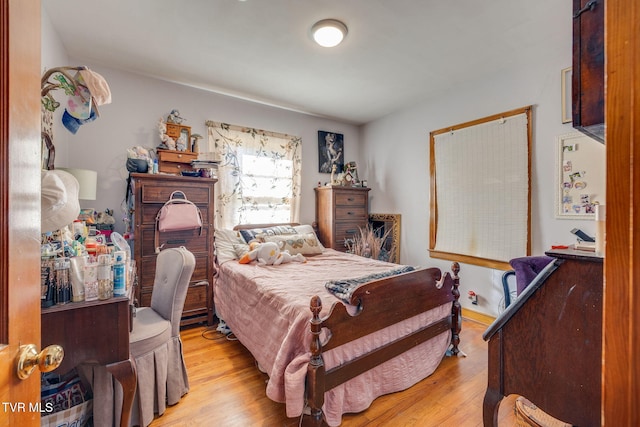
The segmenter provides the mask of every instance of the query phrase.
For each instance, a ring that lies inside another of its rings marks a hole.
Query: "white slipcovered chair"
[[[184,247],[162,250],[157,257],[156,272],[150,307],[138,308],[133,319],[133,327],[130,336],[130,353],[136,364],[137,376],[137,386],[130,425],[147,427],[154,420],[154,414],[163,415],[167,405],[176,404],[189,389],[186,367],[183,359],[182,344],[180,337],[180,321],[190,279],[195,267],[195,256]],[[94,398],[94,423],[95,427],[118,425],[122,406],[122,388],[106,370],[103,366],[92,365],[88,370],[86,366],[82,369],[87,380],[92,385]]]

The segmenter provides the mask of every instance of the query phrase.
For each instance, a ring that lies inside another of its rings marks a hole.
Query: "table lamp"
[[[58,168],[69,173],[74,176],[77,180],[79,184],[79,194],[78,198],[82,200],[96,200],[97,182],[97,172],[91,170],[72,168]]]

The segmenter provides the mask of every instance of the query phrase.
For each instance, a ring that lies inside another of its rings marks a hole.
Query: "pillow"
[[[228,229],[216,229],[214,233],[214,243],[218,264],[221,265],[230,260],[240,259],[238,255],[237,257],[236,245],[245,245],[248,252],[248,245],[246,245],[239,233],[236,231]]]
[[[296,234],[297,232],[292,226],[288,225],[283,225],[281,226],[276,226],[261,228],[239,230],[242,237],[247,244],[253,240],[257,239],[257,234],[272,235],[281,235]]]
[[[309,224],[304,224],[302,225],[298,225],[293,227],[299,235],[300,234],[304,234],[313,233],[316,239],[318,244],[323,251],[324,247],[317,237],[317,236],[313,227]]]
[[[320,254],[323,252],[324,248],[318,240],[314,232],[310,232],[312,233],[281,235],[266,235],[262,234],[257,236],[260,242],[275,242],[279,244],[281,250],[287,250],[291,255],[295,255],[299,253],[303,255],[311,255]]]
[[[239,259],[243,256],[248,252],[249,252],[250,248],[249,244],[243,242],[241,243],[234,243],[233,245],[237,259]]]

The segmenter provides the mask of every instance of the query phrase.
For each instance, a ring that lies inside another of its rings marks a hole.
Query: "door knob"
[[[41,372],[48,372],[53,370],[60,366],[64,357],[64,351],[62,347],[58,345],[50,345],[38,353],[35,344],[21,345],[17,357],[17,374],[19,378],[23,380],[29,377],[37,366]]]

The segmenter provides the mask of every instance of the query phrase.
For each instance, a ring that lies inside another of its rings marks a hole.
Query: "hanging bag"
[[[159,244],[159,232],[165,232],[182,231],[187,230],[200,229],[200,235],[202,232],[202,216],[199,208],[192,202],[188,200],[182,191],[174,191],[168,200],[159,211],[156,217],[155,242],[155,252],[159,253],[161,248]],[[174,197],[181,194],[181,198]]]

